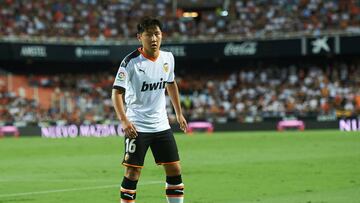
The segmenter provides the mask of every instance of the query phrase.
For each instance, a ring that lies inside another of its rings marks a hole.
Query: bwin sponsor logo
[[[141,89],[142,93],[144,91],[148,91],[148,90],[150,91],[160,89],[164,89],[166,84],[166,81],[163,81],[163,77],[162,79],[161,77],[160,82],[152,83],[147,83],[144,81]]]

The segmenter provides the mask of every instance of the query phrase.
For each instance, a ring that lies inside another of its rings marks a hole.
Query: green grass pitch
[[[182,161],[183,175],[185,186],[185,202],[190,203],[340,203],[360,203],[360,132],[320,131],[310,131],[267,132],[263,132],[238,132],[226,133],[216,132],[211,135],[199,133],[188,136],[181,134],[176,135]],[[27,138],[23,137],[18,139],[6,137],[0,140],[0,203],[112,203],[119,202],[118,190],[123,174],[123,168],[120,163],[123,151],[123,137],[47,139],[36,137]],[[166,202],[164,194],[164,174],[161,166],[156,166],[149,151],[138,187],[137,202],[142,203],[159,203]]]

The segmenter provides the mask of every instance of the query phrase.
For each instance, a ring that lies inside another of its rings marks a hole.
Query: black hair
[[[162,24],[158,19],[149,17],[144,17],[144,19],[143,17],[139,23],[138,22],[137,29],[137,33],[140,34],[147,30],[147,29],[152,28],[158,26],[162,31]]]

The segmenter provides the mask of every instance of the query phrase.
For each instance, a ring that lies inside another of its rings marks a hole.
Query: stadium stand
[[[143,15],[159,15],[164,23],[164,31],[167,35],[167,39],[178,40],[205,39],[209,37],[218,39],[248,37],[279,37],[290,36],[294,33],[305,35],[318,35],[324,33],[334,33],[339,32],[360,33],[360,6],[358,1],[352,0],[328,0],[324,1],[314,0],[283,0],[273,1],[269,0],[223,1],[210,1],[214,3],[197,0],[188,1],[154,0],[145,1],[135,0],[108,1],[86,0],[60,1],[36,1],[26,2],[18,0],[6,0],[0,8],[0,37],[7,40],[18,39],[16,40],[36,39],[44,41],[70,41],[79,40],[104,42],[110,39],[127,41],[134,38],[136,31],[136,23]],[[194,16],[185,14],[195,12]]]
[[[266,68],[241,68],[228,74],[221,75],[209,73],[205,76],[197,74],[188,74],[178,77],[178,83],[182,93],[181,99],[185,112],[186,117],[191,121],[202,120],[221,123],[233,121],[240,122],[258,122],[270,118],[325,116],[336,119],[338,117],[360,115],[360,60],[351,64],[338,63],[321,67],[316,65],[295,64],[288,67],[270,66]],[[4,123],[43,124],[68,124],[72,123],[79,124],[109,123],[116,120],[111,101],[110,94],[114,77],[112,73],[102,72],[94,74],[73,74],[25,76],[12,76],[23,82],[15,82],[24,86],[14,85],[12,90],[2,83],[0,102],[2,106],[2,116],[0,122]],[[40,99],[32,92],[35,88],[41,92],[49,92]],[[170,119],[175,122],[175,114],[169,105]],[[24,93],[16,94],[19,90]],[[27,91],[22,90],[25,86]],[[60,78],[67,78],[61,81]]]

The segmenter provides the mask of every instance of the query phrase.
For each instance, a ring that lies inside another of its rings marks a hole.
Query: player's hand
[[[136,129],[134,125],[130,121],[126,120],[125,120],[123,121],[122,122],[122,127],[124,131],[126,137],[131,138],[136,138],[138,135],[136,131]]]
[[[180,115],[175,116],[177,117],[177,120],[180,126],[180,128],[185,134],[187,130],[187,122],[183,115],[182,114]]]

